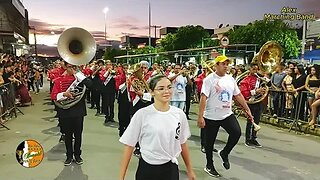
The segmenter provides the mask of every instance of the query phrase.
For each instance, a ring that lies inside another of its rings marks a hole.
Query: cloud
[[[60,34],[65,30],[65,26],[67,25],[57,24],[52,24],[45,22],[42,21],[38,19],[30,19],[29,21],[29,25],[30,27],[35,29],[37,34],[40,35],[47,35],[56,34]]]
[[[318,18],[320,18],[320,1],[318,0],[306,0],[299,2],[301,3],[303,8],[300,10],[299,8],[298,11],[301,11],[303,13],[314,13],[314,15]]]
[[[141,21],[134,17],[130,16],[123,16],[125,17],[118,18],[112,21],[110,28],[117,28],[131,30],[143,30],[148,29],[148,26],[140,25],[141,23]]]

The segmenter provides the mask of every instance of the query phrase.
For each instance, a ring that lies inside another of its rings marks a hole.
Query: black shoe
[[[138,158],[142,157],[141,156],[141,153],[139,148],[136,148],[133,153],[133,155],[137,157]]]
[[[216,170],[214,167],[210,168],[205,167],[204,170],[204,171],[210,175],[210,176],[215,177],[221,177],[221,176]]]
[[[90,106],[89,109],[94,109],[95,107],[94,106]]]
[[[76,156],[74,160],[75,160],[75,163],[79,165],[83,164],[83,160],[80,156]]]
[[[68,166],[71,165],[72,161],[72,158],[67,158],[64,162],[64,166]]]
[[[262,144],[261,146],[257,140],[252,140],[252,144],[256,147],[262,147]]]
[[[253,140],[245,140],[245,145],[248,147],[255,147],[255,146],[252,141]]]
[[[65,136],[66,135],[62,134],[59,140],[59,143],[64,143],[65,141]]]
[[[202,153],[206,153],[205,147],[203,146],[201,146],[201,151]]]
[[[191,120],[191,119],[187,114],[187,120]]]
[[[228,159],[228,155],[224,154],[224,153],[221,149],[219,152],[218,150],[218,154],[222,161],[223,161],[222,166],[223,164],[224,168],[228,170],[229,168],[230,170],[230,164]]]
[[[112,118],[110,118],[110,122],[114,123],[116,121]]]

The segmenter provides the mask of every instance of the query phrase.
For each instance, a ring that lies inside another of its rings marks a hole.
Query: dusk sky
[[[135,35],[148,35],[148,4],[149,0],[52,0],[21,0],[26,8],[29,12],[29,24],[37,29],[37,44],[55,45],[60,34],[65,28],[72,27],[81,27],[89,31],[94,35],[98,42],[104,40],[104,31],[105,17],[102,9],[107,6],[109,9],[106,19],[108,39],[120,40],[120,37],[126,34]],[[171,26],[200,25],[206,28],[216,28],[220,24],[242,24],[246,24],[257,19],[263,19],[264,13],[271,13],[280,14],[281,9],[285,6],[297,8],[298,13],[313,13],[320,18],[320,0],[150,0],[152,11],[152,25],[159,25],[163,27]],[[33,36],[30,36],[30,44],[34,43]]]

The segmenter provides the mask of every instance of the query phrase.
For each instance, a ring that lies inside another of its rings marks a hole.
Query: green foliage
[[[202,40],[210,37],[209,33],[201,26],[197,26],[189,25],[188,26],[180,27],[176,33],[174,34],[170,34],[172,33],[167,34],[166,37],[161,40],[160,45],[161,43],[160,51],[165,51],[178,50],[192,48],[201,47]],[[214,43],[209,41],[205,41],[205,43]]]
[[[245,26],[240,27],[234,30],[231,30],[226,34],[229,38],[231,44],[258,44],[260,48],[261,46],[268,41],[273,40],[277,41],[282,47],[284,52],[284,58],[287,59],[293,57],[297,57],[301,46],[301,44],[298,38],[296,31],[288,26],[289,25],[280,20],[269,21],[265,20],[260,20],[249,24]]]
[[[114,59],[114,57],[119,56],[126,55],[126,50],[122,50],[111,48],[109,48],[105,51],[104,56],[104,60],[112,60],[110,61],[115,62]]]
[[[155,48],[151,46],[146,46],[143,48],[139,48],[134,50],[133,54],[144,54],[155,53],[156,52],[156,48]]]

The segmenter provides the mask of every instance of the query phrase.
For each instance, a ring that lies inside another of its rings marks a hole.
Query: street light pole
[[[36,34],[36,30],[34,26],[31,26],[28,28],[33,30],[34,40],[34,46],[35,50],[34,48],[35,52],[34,51],[36,58],[37,59],[38,59],[37,44]]]
[[[151,9],[150,0],[149,3],[149,9],[148,14],[149,26],[148,24],[149,30],[149,46],[153,46],[151,44]]]
[[[304,63],[304,57],[305,47],[305,43],[306,29],[306,22],[307,21],[303,20],[303,28],[302,41],[301,56],[301,62]]]
[[[107,8],[106,6],[103,10],[104,16],[105,14],[104,19],[104,34],[105,44],[107,44],[106,32],[106,28],[107,24],[106,23],[107,13],[109,10],[108,6]]]

